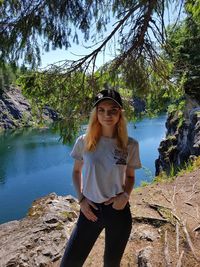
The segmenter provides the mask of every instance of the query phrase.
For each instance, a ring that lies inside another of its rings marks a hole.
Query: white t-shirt
[[[71,155],[74,159],[84,161],[83,176],[83,195],[92,201],[97,203],[101,203],[111,198],[124,191],[123,186],[125,182],[126,167],[131,167],[135,169],[141,168],[141,164],[139,154],[139,146],[137,141],[129,136],[128,143],[128,147],[127,152],[124,152],[116,146],[116,139],[112,138],[105,137],[101,137],[96,147],[96,150],[92,152],[84,151],[84,136],[86,135],[81,135],[76,141],[72,151]]]

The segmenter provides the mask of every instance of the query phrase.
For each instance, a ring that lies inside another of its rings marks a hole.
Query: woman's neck
[[[113,128],[109,128],[111,127],[107,128],[103,127],[102,130],[102,136],[111,138],[115,137],[116,134],[115,127]]]

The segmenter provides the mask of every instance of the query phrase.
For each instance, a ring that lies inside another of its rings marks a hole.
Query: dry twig
[[[195,194],[200,193],[200,191],[195,191],[191,193],[187,201],[190,201],[193,197]]]
[[[181,267],[182,265],[182,260],[184,253],[184,249],[181,253],[177,263],[176,267]]]
[[[166,200],[170,203],[171,203],[171,200],[167,198],[167,197],[162,190],[162,194]]]
[[[177,221],[176,226],[176,254],[179,255],[179,224]]]
[[[172,201],[171,202],[174,207],[174,203],[176,194],[178,194],[178,192],[176,190],[176,184],[174,187],[174,192],[172,197]]]
[[[198,231],[200,231],[200,225],[199,225],[193,229],[193,232]]]
[[[195,249],[192,242],[189,234],[186,227],[186,221],[185,219],[182,223],[183,229],[184,232],[189,246],[193,254],[195,259],[198,261],[200,261],[200,260],[195,251]]]
[[[165,232],[165,242],[164,253],[165,257],[166,267],[170,267],[171,265],[170,257],[169,253],[168,238],[167,233],[167,229]]]
[[[194,205],[190,202],[186,202],[188,201],[184,202],[186,205],[192,206]]]
[[[149,206],[152,208],[156,209],[159,214],[164,218],[166,219],[166,218],[163,213],[162,210],[163,209],[167,210],[179,223],[181,221],[179,217],[173,212],[172,211],[170,207],[168,207],[161,205],[152,203],[151,205],[149,202]]]
[[[194,216],[189,213],[185,212],[184,213],[191,217],[198,223],[199,223],[199,220]]]
[[[199,210],[199,206],[197,205],[196,207],[197,219],[200,219]]]

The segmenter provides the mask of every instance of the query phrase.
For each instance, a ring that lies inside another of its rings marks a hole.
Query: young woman
[[[83,265],[95,242],[102,230],[105,229],[105,238],[104,267],[119,267],[121,259],[131,231],[132,222],[129,204],[129,197],[133,188],[135,175],[133,170],[141,167],[138,144],[136,140],[127,136],[127,132],[126,123],[122,108],[122,101],[119,93],[114,90],[102,90],[96,97],[86,134],[79,137],[76,142],[72,151],[71,155],[75,160],[73,171],[73,181],[78,196],[80,207],[80,214],[77,223],[69,240],[61,263],[61,267],[79,267]]]

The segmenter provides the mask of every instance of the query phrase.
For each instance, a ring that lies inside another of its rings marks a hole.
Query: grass
[[[169,174],[168,176],[166,172],[162,171],[157,177],[156,175],[152,181],[152,183],[157,183],[155,184],[165,182],[169,182],[173,180],[171,176],[170,178]]]
[[[152,181],[153,183],[168,182],[172,181],[178,176],[180,176],[186,173],[189,173],[195,170],[200,168],[200,156],[199,156],[194,159],[195,160],[190,160],[186,163],[185,163],[183,167],[178,169],[178,172],[177,169],[172,163],[170,170],[169,175],[166,174],[166,172],[161,172],[158,176],[154,177],[153,181]]]
[[[185,163],[183,167],[178,169],[178,172],[177,169],[174,165],[175,164],[171,164],[169,175],[165,172],[164,171],[159,174],[159,175],[154,177],[151,182],[143,181],[142,180],[140,186],[134,189],[135,192],[140,191],[141,188],[153,184],[163,183],[166,182],[170,182],[174,181],[177,176],[180,176],[186,173],[189,173],[195,170],[200,168],[200,155],[193,160],[191,160],[186,163]]]
[[[148,186],[150,183],[146,181],[141,181],[141,185],[139,186],[143,187]]]
[[[177,137],[174,135],[168,135],[166,139],[170,141],[172,141],[172,142],[177,140]]]
[[[193,160],[194,161],[190,160],[187,164],[186,162],[184,168],[179,171],[178,174],[178,175],[182,175],[186,173],[189,173],[199,168],[200,168],[200,156],[198,156],[198,157]]]

